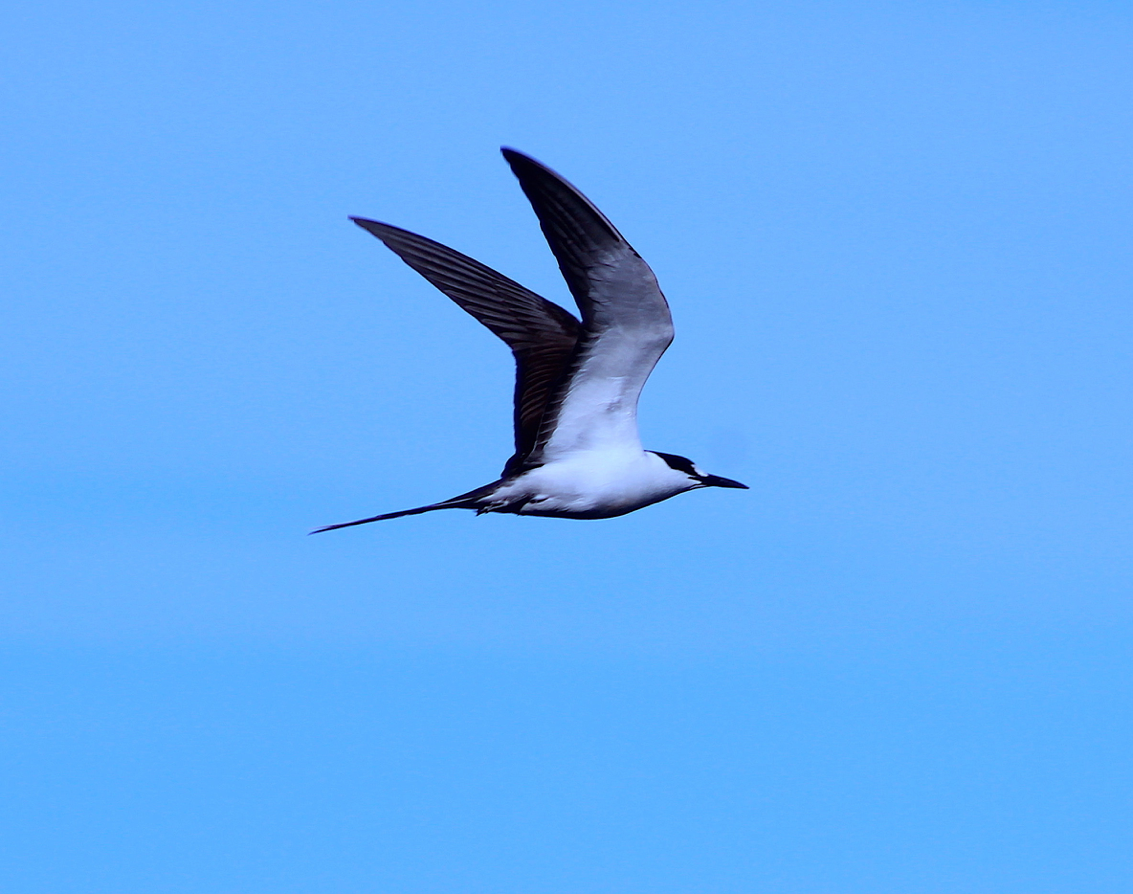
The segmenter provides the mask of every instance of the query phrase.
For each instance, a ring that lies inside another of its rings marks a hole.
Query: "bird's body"
[[[515,398],[515,450],[498,481],[439,503],[318,529],[322,531],[446,508],[580,519],[613,518],[692,489],[710,486],[745,488],[738,482],[705,474],[684,457],[643,450],[639,439],[636,414],[639,395],[651,371],[674,337],[669,308],[649,267],[594,205],[559,175],[520,152],[502,150],[530,201],[582,315],[582,320],[482,264],[436,242],[389,225],[354,217],[355,222],[375,235],[407,263],[510,345],[518,365]]]
[[[485,499],[482,511],[510,512],[515,514],[583,519],[607,518],[622,515],[690,489],[688,474],[670,468],[658,454],[645,451],[612,447],[578,451],[561,459],[551,461],[523,473],[516,478],[501,481]]]

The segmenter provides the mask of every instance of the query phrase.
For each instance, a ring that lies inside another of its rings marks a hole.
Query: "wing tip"
[[[525,153],[507,146],[500,146],[500,152],[517,175],[520,168],[531,169],[549,174],[562,181],[562,177],[540,161]]]

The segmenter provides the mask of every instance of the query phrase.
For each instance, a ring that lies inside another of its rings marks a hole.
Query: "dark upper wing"
[[[563,377],[579,338],[580,325],[573,315],[483,264],[437,242],[396,227],[354,216],[354,222],[377,237],[411,267],[508,344],[514,354],[517,365],[514,414],[516,455],[508,462],[508,468],[523,460],[533,448],[548,399],[557,382]]]
[[[602,213],[565,179],[528,156],[505,147],[502,151],[537,214],[542,229],[582,315],[583,333],[569,372],[552,395],[533,450],[532,460],[579,449],[618,445],[640,447],[635,420],[638,396],[655,364],[671,342],[673,331],[669,308],[650,268]]]

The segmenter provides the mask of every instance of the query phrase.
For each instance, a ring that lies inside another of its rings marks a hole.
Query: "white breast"
[[[551,462],[528,472],[498,490],[493,496],[493,502],[524,504],[517,510],[519,514],[583,518],[600,518],[620,515],[691,489],[694,485],[687,475],[672,469],[656,455],[639,450],[609,449],[576,452],[564,459]]]

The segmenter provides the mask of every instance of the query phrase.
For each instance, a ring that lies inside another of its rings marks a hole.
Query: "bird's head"
[[[653,451],[650,451],[663,460],[674,471],[685,475],[689,480],[688,490],[703,487],[720,487],[748,489],[748,486],[731,479],[705,473],[686,457]]]

